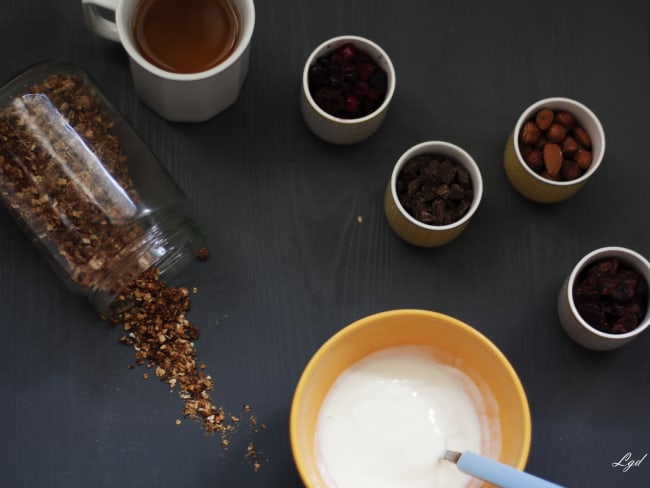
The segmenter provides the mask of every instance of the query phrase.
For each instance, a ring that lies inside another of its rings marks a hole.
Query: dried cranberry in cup
[[[575,281],[572,292],[576,308],[583,319],[593,327],[603,332],[613,334],[623,334],[634,330],[645,317],[648,305],[648,284],[644,276],[633,269],[620,262],[616,257],[609,257],[598,261],[589,265],[580,273]]]
[[[396,80],[395,71],[389,56],[377,43],[359,36],[345,35],[332,38],[323,42],[312,51],[303,65],[300,95],[300,109],[306,125],[316,136],[329,143],[344,145],[359,143],[374,134],[383,123],[395,92]]]
[[[584,256],[573,268],[565,280],[558,295],[557,310],[562,327],[569,337],[579,344],[589,349],[602,351],[616,349],[634,340],[650,327],[649,291],[647,286],[650,282],[650,262],[642,255],[630,249],[617,246],[610,246],[597,249]]]
[[[317,58],[308,71],[308,81],[310,93],[315,103],[323,110],[329,114],[340,118],[360,118],[372,113],[381,106],[387,94],[388,80],[387,72],[379,66],[368,52],[358,47],[352,42],[347,42],[339,47]]]

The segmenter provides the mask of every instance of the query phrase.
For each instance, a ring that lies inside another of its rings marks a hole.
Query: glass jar
[[[185,196],[150,150],[99,90],[89,76],[77,66],[55,62],[50,62],[32,67],[0,89],[0,198],[71,290],[86,295],[97,311],[105,313],[118,293],[146,270],[155,266],[163,280],[168,280],[189,263],[205,243],[200,230],[188,214]]]

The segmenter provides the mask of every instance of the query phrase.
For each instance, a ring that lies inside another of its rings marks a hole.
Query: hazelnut
[[[552,143],[547,143],[543,149],[543,158],[545,167],[547,172],[555,177],[559,173],[563,162],[563,158],[562,151],[559,145]]]
[[[564,179],[568,181],[569,180],[573,180],[578,178],[581,174],[581,170],[577,163],[571,160],[564,160],[562,164],[561,173]]]
[[[591,140],[589,136],[585,130],[581,126],[576,126],[573,130],[574,137],[579,144],[585,148],[591,148]]]
[[[562,150],[565,155],[571,156],[577,152],[580,148],[576,140],[573,137],[569,136],[565,138],[562,144]]]
[[[524,157],[525,161],[532,170],[537,172],[543,168],[544,164],[543,158],[542,151],[538,149],[533,149],[527,153]]]
[[[546,133],[546,137],[548,141],[554,143],[558,143],[562,141],[566,136],[566,131],[564,127],[558,124],[553,123],[548,129]]]
[[[542,135],[534,145],[535,148],[539,149],[543,149],[544,145],[549,141]]]
[[[588,169],[592,165],[593,157],[591,152],[585,149],[579,149],[575,155],[574,160],[580,168],[584,170]]]
[[[549,172],[545,170],[539,175],[546,179],[554,181],[561,181],[561,179],[559,174],[554,175],[549,173]]]
[[[525,144],[533,144],[538,141],[541,134],[539,129],[535,123],[531,121],[527,121],[524,125],[521,130],[520,141]]]
[[[553,110],[546,108],[539,111],[536,116],[535,120],[537,125],[539,129],[543,131],[548,129],[553,122],[554,116]]]
[[[554,122],[562,126],[567,130],[569,130],[574,127],[575,123],[575,119],[573,115],[569,112],[565,111],[559,111],[555,116]]]

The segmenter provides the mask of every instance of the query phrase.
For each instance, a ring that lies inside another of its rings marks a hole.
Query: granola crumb
[[[111,308],[119,312],[113,314],[110,322],[114,324],[121,323],[124,329],[130,331],[119,340],[123,345],[131,345],[135,352],[135,365],[153,369],[156,377],[167,384],[172,392],[176,391],[183,403],[182,417],[194,420],[201,424],[206,434],[219,434],[222,448],[228,451],[231,436],[236,432],[242,414],[248,416],[251,435],[258,432],[261,427],[250,405],[243,405],[241,415],[231,415],[212,401],[210,393],[214,390],[214,379],[206,372],[207,366],[197,360],[197,353],[194,342],[199,336],[198,328],[187,319],[186,315],[190,308],[190,299],[187,288],[176,288],[168,286],[159,278],[159,272],[152,267],[121,292]],[[247,462],[256,472],[263,464],[252,441],[243,456]],[[150,374],[145,372],[142,377],[147,380]],[[178,418],[176,426],[182,422]]]
[[[198,250],[196,255],[197,259],[202,260],[206,260],[209,256],[209,252],[207,248],[208,247],[203,247]]]

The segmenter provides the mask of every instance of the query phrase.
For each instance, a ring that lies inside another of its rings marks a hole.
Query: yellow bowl
[[[295,462],[303,482],[307,488],[323,488],[327,486],[321,475],[315,453],[315,440],[317,421],[321,405],[333,383],[350,366],[369,354],[388,347],[404,345],[421,345],[431,347],[441,352],[440,360],[460,369],[472,379],[483,395],[490,397],[496,401],[487,405],[487,416],[498,418],[501,432],[501,449],[498,459],[502,462],[523,470],[528,458],[531,436],[531,424],[529,408],[524,390],[516,373],[506,358],[494,344],[472,327],[450,316],[430,311],[406,309],[383,312],[365,317],[342,329],[323,344],[307,365],[296,387],[291,408],[290,421],[290,441]]]

